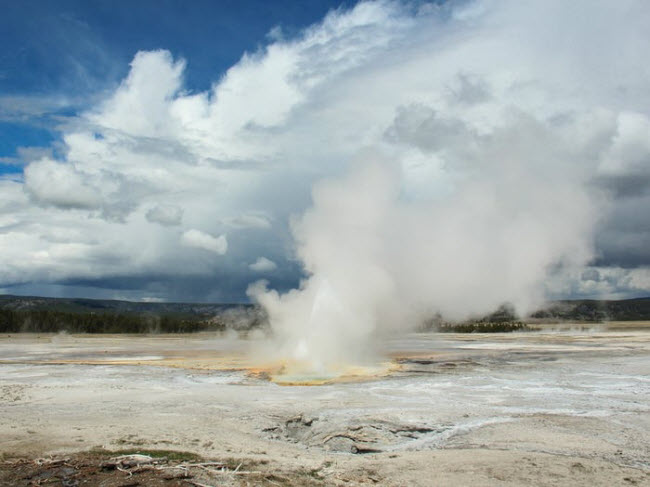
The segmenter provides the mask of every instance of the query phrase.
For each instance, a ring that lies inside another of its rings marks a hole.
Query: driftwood
[[[202,469],[212,474],[222,475],[226,474],[229,475],[245,475],[260,474],[263,472],[257,471],[234,471],[236,470],[231,471],[227,469],[223,469],[219,470],[211,469],[205,467],[201,467],[204,468]]]
[[[222,462],[184,462],[174,465],[169,465],[166,458],[155,458],[147,455],[135,454],[113,457],[102,464],[102,468],[109,469],[114,469],[127,474],[129,479],[134,474],[147,471],[178,470],[183,472],[184,481],[197,487],[213,487],[208,484],[204,484],[194,480],[188,480],[193,476],[189,473],[191,469],[199,469],[211,475],[258,475],[263,473],[258,471],[246,471],[240,470],[244,462],[239,463],[235,469],[231,470]]]
[[[39,458],[34,460],[33,463],[39,466],[54,467],[63,466],[61,465],[67,466],[71,466],[67,463],[71,460],[69,459],[71,458],[55,459],[51,458]]]

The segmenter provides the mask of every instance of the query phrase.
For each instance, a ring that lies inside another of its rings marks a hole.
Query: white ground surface
[[[650,331],[610,331],[594,332],[544,332],[483,335],[417,334],[389,342],[387,350],[402,367],[389,375],[356,382],[311,386],[282,386],[247,373],[246,342],[208,335],[127,337],[117,336],[16,335],[0,337],[0,454],[38,456],[54,452],[82,450],[100,446],[110,449],[136,447],[189,450],[211,457],[268,459],[268,468],[317,470],[327,484],[443,485],[650,485]]]

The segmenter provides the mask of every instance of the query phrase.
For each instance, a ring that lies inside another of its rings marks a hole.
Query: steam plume
[[[361,363],[370,355],[373,338],[387,332],[414,327],[427,313],[440,312],[447,318],[458,319],[492,311],[507,300],[520,312],[528,311],[543,299],[545,278],[557,267],[583,266],[592,256],[591,240],[597,212],[583,173],[566,167],[574,156],[571,144],[552,130],[519,115],[487,137],[474,135],[467,131],[459,159],[451,158],[447,170],[454,186],[425,197],[414,198],[406,192],[402,166],[376,151],[362,154],[347,176],[321,182],[313,189],[313,206],[291,225],[299,256],[309,277],[296,289],[282,295],[258,283],[248,291],[267,311],[273,328],[282,346],[281,353],[317,373],[331,372],[343,363]]]

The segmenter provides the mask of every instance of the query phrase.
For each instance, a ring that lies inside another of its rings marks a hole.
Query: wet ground
[[[378,481],[385,485],[432,485],[425,472],[435,473],[439,486],[471,482],[477,485],[650,485],[650,329],[641,324],[631,329],[619,326],[502,334],[413,334],[390,341],[386,346],[381,373],[318,386],[284,386],[268,380],[248,353],[250,342],[211,335],[108,336],[20,335],[0,337],[0,453],[9,458],[27,454],[28,458],[93,449],[151,448],[190,451],[208,458],[239,458],[285,472],[315,472],[309,479],[326,484],[359,485]]]

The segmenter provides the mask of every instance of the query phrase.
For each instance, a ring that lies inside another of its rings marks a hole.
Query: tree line
[[[0,309],[0,333],[18,333],[22,332],[45,333],[67,332],[72,333],[186,333],[202,331],[223,331],[226,327],[224,322],[215,317],[171,315],[161,315],[148,313],[138,314],[134,313],[104,312],[100,313],[88,312],[71,312],[52,310],[24,310]]]

